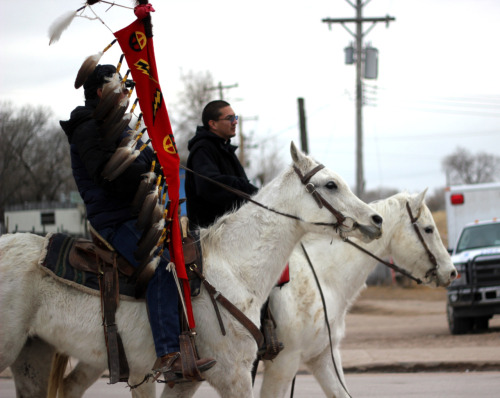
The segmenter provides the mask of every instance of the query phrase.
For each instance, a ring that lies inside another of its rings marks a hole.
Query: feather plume
[[[126,113],[122,118],[120,122],[115,124],[115,125],[105,129],[101,125],[100,129],[104,132],[104,139],[106,143],[114,143],[120,136],[125,129],[126,129],[130,122],[133,114]]]
[[[106,131],[113,128],[116,125],[120,123],[127,109],[129,104],[129,99],[131,94],[132,88],[129,92],[128,96],[124,98],[120,101],[118,106],[113,110],[110,113],[101,126],[102,130]],[[130,113],[132,113],[138,101],[138,97],[134,103],[131,109]]]
[[[136,251],[134,253],[134,257],[139,261],[145,258],[150,255],[155,249],[163,235],[164,234],[165,220],[162,218],[159,222],[153,225],[149,230],[145,231],[138,242]]]
[[[135,298],[139,299],[144,297],[146,290],[147,286],[147,282],[152,278],[158,266],[161,259],[160,255],[152,258],[150,257],[144,259],[142,263],[146,263],[146,265],[142,271],[138,276],[136,280],[135,287],[136,285],[135,292]]]
[[[145,198],[138,216],[136,226],[139,230],[143,230],[145,226],[148,225],[152,217],[153,212],[155,207],[158,202],[159,194],[159,187],[162,177],[158,175],[156,184],[153,188],[153,190],[148,193]]]
[[[154,207],[151,216],[147,222],[147,224],[143,226],[144,231],[145,230],[149,230],[152,226],[153,225],[159,222],[164,216],[164,208],[163,204],[159,203],[157,203]]]
[[[77,74],[75,81],[75,89],[80,88],[85,82],[90,74],[92,73],[99,62],[102,56],[118,39],[114,39],[108,46],[101,51],[96,54],[87,57],[82,64]]]
[[[147,173],[143,174],[142,179],[140,183],[137,191],[132,203],[133,211],[134,213],[138,213],[144,201],[146,196],[152,189],[157,177],[154,171],[156,163],[154,160],[152,163],[151,170]]]
[[[75,11],[68,11],[59,17],[53,22],[49,28],[49,40],[50,38],[49,45],[57,42],[60,38],[62,34],[70,25],[77,14],[80,10]]]
[[[103,54],[103,52],[99,52],[99,53],[89,56],[85,59],[80,68],[77,74],[74,85],[75,89],[80,88],[85,82],[90,75],[94,70]]]
[[[111,157],[105,166],[101,175],[108,180],[112,181],[125,171],[135,159],[139,156],[140,152],[144,149],[144,144],[140,149],[136,149],[138,141],[143,134],[139,134],[137,137],[133,139],[129,136],[124,138],[115,152]]]
[[[140,154],[140,150],[132,150],[128,147],[122,147],[117,149],[106,165],[101,175],[107,180],[112,181],[115,179],[127,169]]]
[[[111,78],[107,78],[108,82],[103,85],[102,93],[101,98],[96,108],[93,113],[93,118],[100,120],[104,120],[114,107],[118,105],[122,95],[123,95],[123,85],[118,73],[115,73]]]

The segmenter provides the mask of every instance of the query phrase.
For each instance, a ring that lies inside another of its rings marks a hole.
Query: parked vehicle
[[[489,321],[495,314],[500,314],[500,183],[451,186],[446,193],[446,202],[449,246],[453,244],[453,248],[448,250],[452,253],[452,260],[460,276],[448,287],[447,298],[447,316],[449,328],[452,334],[461,334],[476,330],[487,329]]]

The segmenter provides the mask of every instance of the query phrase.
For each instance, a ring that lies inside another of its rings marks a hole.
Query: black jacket
[[[244,170],[235,154],[236,146],[230,144],[230,140],[226,141],[199,125],[195,135],[188,143],[188,148],[190,152],[186,166],[198,173],[221,183],[253,195],[258,189],[249,182]],[[240,207],[244,200],[240,197],[205,179],[195,176],[187,171],[185,184],[187,213],[191,226],[205,227],[212,224],[218,217],[235,208]]]
[[[125,221],[134,218],[131,211],[131,203],[137,190],[142,174],[147,173],[150,169],[153,158],[153,152],[149,147],[142,151],[138,158],[118,177],[111,182],[104,179],[101,175],[102,170],[116,149],[117,145],[126,133],[125,130],[117,143],[106,146],[102,141],[98,122],[91,117],[98,101],[87,101],[85,106],[80,106],[74,109],[69,120],[59,122],[67,136],[70,144],[71,162],[73,175],[81,196],[86,206],[87,218],[94,228],[98,230],[108,227],[115,227]]]

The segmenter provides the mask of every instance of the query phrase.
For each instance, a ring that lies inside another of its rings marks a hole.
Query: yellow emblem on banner
[[[150,67],[149,63],[145,60],[143,59],[139,59],[134,65],[136,66],[138,70],[142,72],[144,74],[150,76]]]
[[[169,134],[164,138],[163,143],[163,147],[166,152],[170,154],[174,154],[177,153],[175,146]]]

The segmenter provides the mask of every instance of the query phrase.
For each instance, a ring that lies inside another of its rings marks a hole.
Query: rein
[[[303,176],[299,170],[294,165],[294,170],[300,178],[302,183],[306,186],[306,191],[312,195],[320,208],[324,206],[336,217],[337,222],[332,224],[333,223],[312,222],[306,221],[297,216],[281,212],[254,200],[249,194],[221,183],[199,173],[185,166],[180,165],[181,168],[199,177],[215,184],[230,192],[235,194],[260,207],[277,214],[303,222],[315,225],[326,226],[331,226],[337,230],[342,229],[346,232],[353,230],[357,226],[356,222],[351,229],[343,224],[347,218],[341,213],[330,205],[316,189],[315,185],[309,182],[310,178],[316,174],[319,171],[324,168],[324,165],[320,164]]]
[[[432,275],[432,276],[436,276],[436,274],[438,266],[437,261],[435,257],[426,244],[422,235],[416,224],[418,219],[418,215],[415,219],[412,213],[408,202],[406,202],[406,206],[411,222],[418,237],[427,253],[429,260],[434,266],[434,267],[430,269],[426,272],[425,277]]]
[[[436,276],[436,272],[438,267],[437,261],[435,257],[428,247],[417,225],[418,217],[414,217],[411,210],[410,206],[408,202],[406,202],[406,208],[412,225],[428,256],[429,260],[434,266],[428,270],[425,275],[425,279],[431,276]],[[367,250],[346,238],[344,238],[344,241],[350,244],[366,254],[392,269],[404,275],[413,280],[419,284],[424,282],[420,279],[415,277],[404,269],[392,263],[383,260]]]
[[[302,242],[301,243],[301,247],[311,269],[317,285],[320,295],[322,301],[325,318],[325,321],[328,332],[330,345],[330,351],[332,360],[337,377],[344,390],[349,397],[351,397],[346,387],[343,382],[335,360],[333,351],[331,330],[328,316],[326,303],[320,283],[312,263],[308,254]],[[292,384],[292,388],[290,397],[293,397],[294,386],[296,377],[294,377]]]

